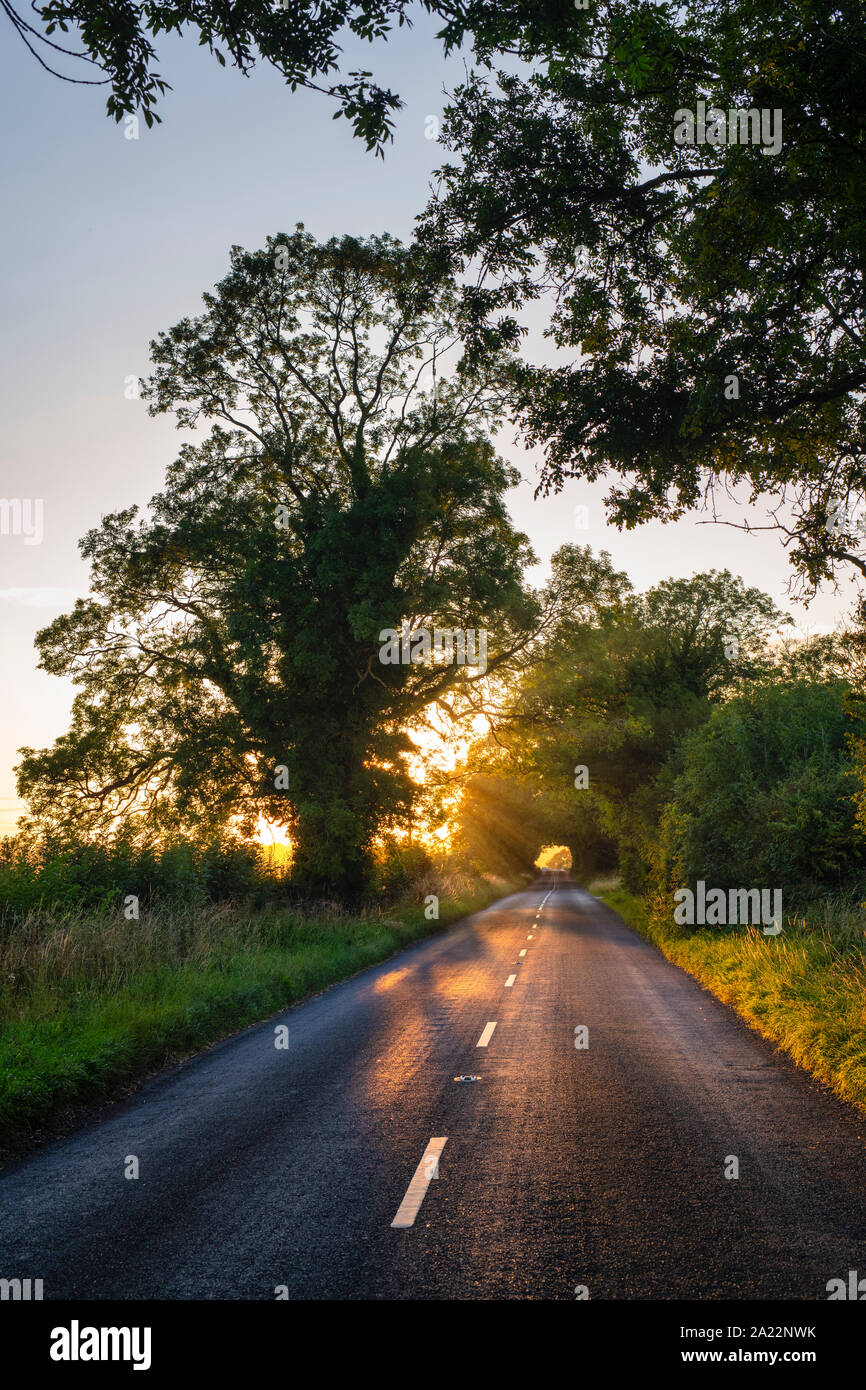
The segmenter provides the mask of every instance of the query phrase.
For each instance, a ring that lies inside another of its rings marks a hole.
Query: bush
[[[853,723],[846,712],[847,687],[842,683],[761,685],[715,709],[707,723],[687,736],[682,749],[683,768],[664,811],[654,866],[655,883],[663,893],[701,878],[714,887],[779,886],[793,896],[808,897],[847,886],[866,870],[863,836],[855,826],[852,774],[855,759],[849,741]]]
[[[389,900],[403,895],[416,888],[426,887],[435,872],[432,859],[428,851],[421,845],[389,839],[384,843],[377,862],[376,888],[383,897]]]

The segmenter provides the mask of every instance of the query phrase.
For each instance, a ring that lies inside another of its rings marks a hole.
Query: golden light
[[[289,846],[291,842],[285,827],[277,823],[270,821],[261,814],[257,822],[255,838],[258,843],[268,846],[277,844]]]
[[[470,744],[490,727],[485,715],[476,713],[463,729],[455,732],[454,728],[441,712],[432,707],[427,712],[426,726],[417,726],[409,731],[409,737],[416,750],[415,755],[411,756],[408,763],[409,776],[421,786],[427,779],[429,767],[434,766],[441,770],[452,771],[465,757]]]
[[[555,845],[550,845],[543,847],[535,861],[535,867],[542,869],[561,870],[570,871],[572,864],[572,855],[570,850],[567,846]]]

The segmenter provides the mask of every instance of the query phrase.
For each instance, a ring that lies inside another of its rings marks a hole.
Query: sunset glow
[[[257,843],[269,848],[277,845],[291,848],[291,840],[284,826],[269,820],[261,814],[258,819],[254,838]]]

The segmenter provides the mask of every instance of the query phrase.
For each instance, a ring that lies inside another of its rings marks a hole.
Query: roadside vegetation
[[[84,1107],[123,1093],[149,1074],[381,960],[512,890],[518,884],[448,871],[420,852],[381,864],[379,896],[362,908],[345,909],[335,902],[291,900],[285,880],[267,871],[248,849],[199,857],[176,848],[156,864],[159,895],[145,893],[139,919],[127,919],[122,911],[123,889],[143,885],[143,866],[128,849],[114,848],[114,860],[125,859],[127,876],[120,890],[95,874],[90,883],[74,881],[87,862],[70,853],[41,867],[10,864],[7,859],[0,881],[0,1156],[9,1157],[36,1135],[84,1114]],[[118,869],[107,849],[92,856],[107,873]],[[425,896],[438,897],[438,919],[426,917]],[[47,898],[47,879],[53,880],[54,900]],[[43,898],[34,899],[41,876]]]

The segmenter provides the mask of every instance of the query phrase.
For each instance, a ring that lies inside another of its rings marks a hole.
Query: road
[[[826,1281],[866,1267],[866,1157],[863,1121],[787,1061],[593,897],[560,874],[529,889],[159,1076],[99,1121],[9,1169],[0,1179],[0,1275],[44,1279],[44,1298],[274,1299],[277,1290],[293,1299],[574,1299],[583,1288],[590,1299],[826,1299]],[[139,1178],[125,1178],[128,1155],[138,1158]],[[275,1047],[279,1025],[289,1027],[288,1048]]]

